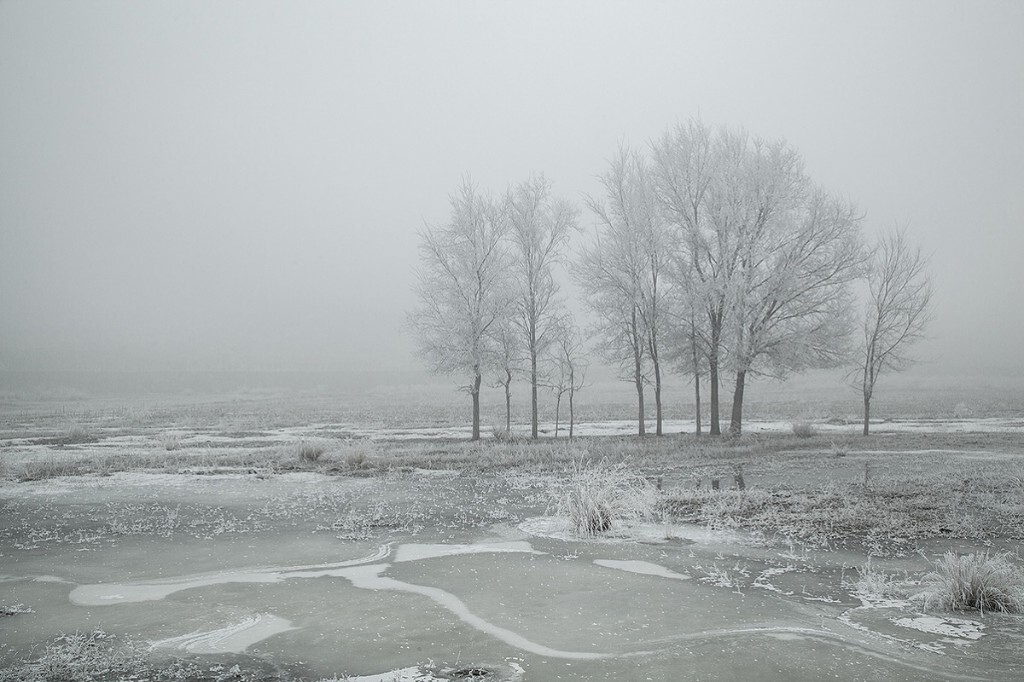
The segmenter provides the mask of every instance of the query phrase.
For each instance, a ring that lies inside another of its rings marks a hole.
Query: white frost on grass
[[[733,544],[741,540],[740,534],[729,531],[712,530],[704,526],[688,524],[664,524],[623,519],[617,520],[609,531],[582,538],[575,532],[572,522],[566,517],[546,516],[529,518],[517,525],[518,529],[532,536],[545,537],[572,542],[638,542],[648,544],[666,544],[679,540],[702,544]]]
[[[350,676],[343,678],[345,682],[441,682],[448,678],[438,678],[431,673],[415,666],[378,674],[361,676]],[[319,682],[337,682],[337,678],[325,678]]]
[[[394,559],[396,563],[422,560],[432,558],[483,553],[517,553],[544,554],[533,549],[529,543],[520,541],[510,542],[486,542],[471,544],[417,544],[413,543],[400,545],[397,550]]]
[[[596,559],[593,563],[600,566],[629,572],[644,575],[656,576],[670,579],[683,580],[687,580],[692,579],[690,575],[675,572],[663,566],[649,562],[637,560],[616,560]]]
[[[150,643],[151,649],[162,648],[176,649],[196,654],[242,653],[250,646],[273,635],[295,629],[288,620],[269,614],[256,614],[241,621],[210,631],[199,631]]]
[[[947,617],[925,616],[917,617],[891,618],[890,621],[898,626],[923,632],[948,637],[953,637],[968,640],[977,640],[984,636],[984,624],[971,620]]]

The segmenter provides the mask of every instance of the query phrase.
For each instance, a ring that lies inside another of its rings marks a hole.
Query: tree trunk
[[[731,421],[730,426],[730,434],[734,436],[739,436],[742,432],[742,410],[745,379],[745,370],[743,371],[737,371],[735,388],[733,400]]]
[[[638,396],[638,435],[642,436],[646,435],[645,418],[645,409],[644,392],[642,380],[638,377],[636,381],[636,385]]]
[[[700,382],[699,374],[695,372],[695,411],[696,427],[695,431],[696,435],[702,435],[702,430],[701,401]]]
[[[570,417],[569,428],[569,439],[572,440],[574,433],[574,396],[575,390],[570,383],[569,396],[569,413]],[[573,381],[573,376],[570,372],[570,380]]]
[[[478,372],[474,378],[474,382],[471,390],[473,407],[472,422],[472,440],[476,441],[480,440],[480,389],[482,378]]]
[[[505,396],[506,406],[506,433],[510,435],[511,419],[511,398],[510,385],[512,378],[512,374],[510,369],[506,368]]]
[[[709,361],[710,402],[710,435],[721,435],[720,425],[719,406],[719,379],[717,358],[713,356]]]
[[[556,414],[554,436],[557,440],[559,430],[560,422],[560,405],[562,397],[562,392],[558,391],[556,398]]]
[[[721,435],[719,405],[719,377],[718,356],[721,330],[713,320],[712,324],[711,345],[709,352],[710,411],[710,435]]]
[[[655,354],[653,360],[655,379],[656,422],[656,436],[663,436],[663,421],[662,400],[661,396],[662,388],[661,381],[660,364]]]
[[[865,393],[863,400],[864,405],[863,420],[863,435],[868,437],[869,433],[869,426],[870,404],[870,397]]]
[[[534,440],[538,438],[538,378],[537,361],[536,344],[535,339],[531,338],[531,436]]]

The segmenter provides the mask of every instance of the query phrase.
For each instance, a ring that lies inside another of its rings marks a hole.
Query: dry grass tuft
[[[590,537],[610,530],[616,520],[652,517],[659,500],[659,493],[646,478],[627,469],[624,463],[609,464],[604,461],[594,463],[582,456],[571,463],[568,481],[554,487],[551,491],[558,513],[569,517],[577,534],[583,537]]]
[[[960,556],[948,551],[936,564],[936,570],[924,577],[925,589],[917,595],[925,609],[934,606],[942,609],[959,611],[971,609],[1009,613],[1018,613],[1024,611],[1024,571],[1010,560],[1009,552],[1001,552],[991,556],[987,552]]]
[[[798,422],[794,422],[791,426],[792,431],[798,438],[810,438],[816,435],[817,431],[816,427],[812,423],[805,421],[800,421]]]
[[[298,446],[297,452],[300,462],[307,464],[316,464],[324,453],[325,449],[322,445],[314,443],[304,442]]]

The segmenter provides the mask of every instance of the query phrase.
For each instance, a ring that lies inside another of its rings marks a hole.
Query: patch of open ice
[[[644,575],[648,575],[679,580],[687,580],[692,579],[690,575],[678,573],[657,564],[638,560],[614,560],[596,559],[593,563],[600,566]]]
[[[337,570],[334,574],[349,579],[356,588],[375,590],[392,590],[418,594],[429,598],[448,610],[465,623],[514,647],[537,655],[555,658],[578,660],[608,658],[610,654],[565,651],[554,649],[534,642],[514,632],[491,623],[471,612],[465,604],[454,595],[438,588],[407,583],[379,575],[388,568],[390,564],[373,564]]]
[[[288,620],[269,614],[257,614],[239,622],[211,631],[199,631],[150,643],[151,648],[171,648],[198,654],[241,653],[248,647],[273,635],[295,629]]]
[[[512,552],[536,554],[544,554],[533,549],[529,543],[518,541],[510,542],[487,542],[471,544],[417,544],[413,543],[400,545],[396,551],[394,561],[397,563],[449,556],[482,553],[495,553]]]

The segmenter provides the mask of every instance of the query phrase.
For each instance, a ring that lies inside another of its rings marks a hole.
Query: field
[[[627,393],[587,406],[576,438],[521,439],[467,442],[453,401],[388,391],[343,398],[301,393],[167,394],[125,398],[57,392],[7,394],[0,419],[0,659],[0,680],[119,679],[159,680],[712,679],[1019,679],[1024,669],[1020,541],[1024,540],[1024,416],[1018,394],[1002,386],[940,398],[927,386],[902,390],[880,406],[874,436],[863,438],[848,402],[824,400],[811,389],[754,404],[744,437],[736,439],[695,438],[683,412],[670,415],[668,436],[638,438],[629,434]],[[992,600],[958,602],[945,598],[957,582],[975,578]]]

